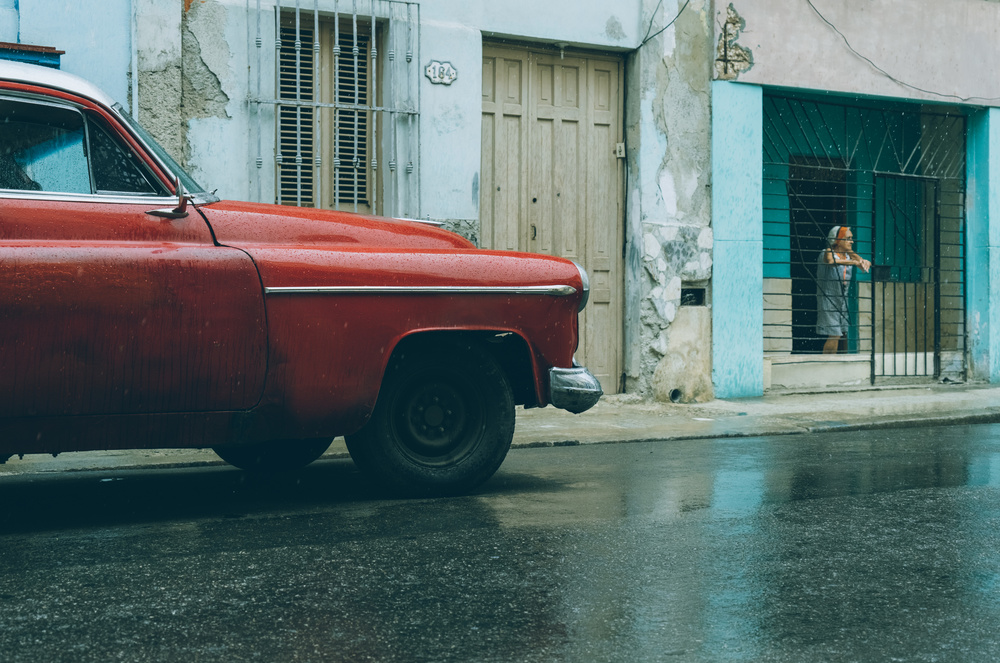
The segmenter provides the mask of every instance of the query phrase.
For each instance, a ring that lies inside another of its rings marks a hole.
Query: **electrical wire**
[[[674,24],[687,7],[690,1],[691,0],[686,0],[672,20],[671,20],[663,27],[653,34],[650,34],[657,13],[662,6],[663,0],[659,0],[658,4],[651,16],[646,35],[638,47],[639,49],[648,42],[666,30]]]
[[[921,93],[939,97],[952,99],[963,102],[970,102],[974,100],[985,102],[992,102],[1000,100],[1000,97],[993,97],[989,98],[976,96],[964,97],[954,94],[941,93],[916,86],[901,80],[891,74],[879,66],[872,60],[855,49],[844,34],[829,20],[824,16],[814,4],[812,0],[805,1],[821,20],[841,38],[847,47],[854,55],[868,64],[879,73],[891,81],[899,85]]]

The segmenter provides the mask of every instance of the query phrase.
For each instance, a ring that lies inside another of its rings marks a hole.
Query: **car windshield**
[[[120,104],[115,104],[114,109],[128,125],[171,173],[180,178],[184,190],[188,193],[210,202],[218,199],[214,194],[206,192],[205,188],[198,184],[169,154]]]

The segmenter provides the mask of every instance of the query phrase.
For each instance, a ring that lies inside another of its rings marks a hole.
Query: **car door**
[[[190,205],[186,217],[170,219],[148,212],[177,205],[165,187],[123,137],[122,129],[83,104],[26,95],[0,95],[0,417],[225,411],[251,408],[262,394],[266,365],[266,328],[261,287],[255,266],[245,252],[216,245],[205,219]]]

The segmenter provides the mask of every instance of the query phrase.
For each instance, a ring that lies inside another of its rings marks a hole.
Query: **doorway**
[[[535,48],[483,45],[482,160],[480,188],[480,244],[485,248],[533,252],[569,258],[584,266],[591,279],[590,302],[580,316],[580,345],[575,357],[600,380],[606,394],[619,392],[622,379],[624,185],[623,104],[623,66],[620,58],[594,54],[569,54]]]
[[[843,164],[819,164],[816,160],[796,158],[790,166],[788,184],[791,228],[790,259],[790,271],[792,282],[792,354],[820,354],[826,339],[818,336],[815,331],[817,310],[817,267],[819,255],[826,247],[826,237],[831,227],[846,225],[846,184]]]

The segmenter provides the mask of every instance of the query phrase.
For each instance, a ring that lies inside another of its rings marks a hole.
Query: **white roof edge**
[[[0,79],[38,85],[58,89],[91,99],[109,107],[115,104],[114,100],[102,90],[85,79],[53,68],[7,60],[0,60]]]

